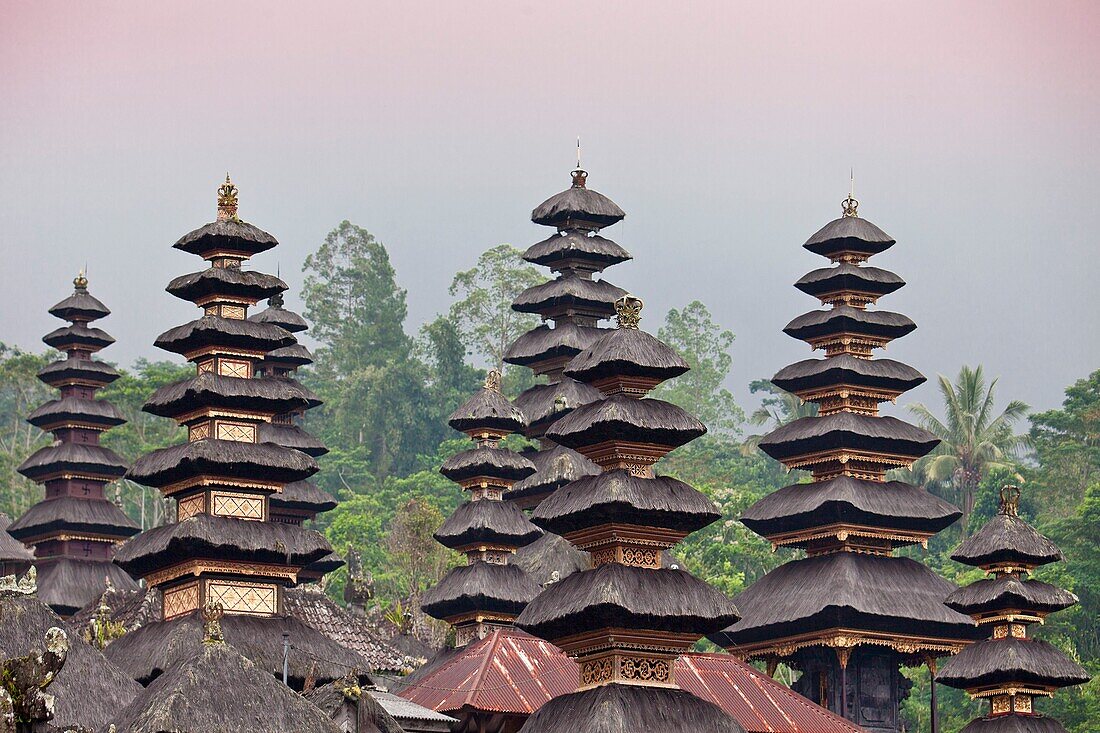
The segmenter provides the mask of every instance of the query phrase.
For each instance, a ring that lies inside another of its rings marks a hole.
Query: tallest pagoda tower
[[[747,509],[741,521],[774,545],[803,549],[807,557],[786,563],[757,581],[736,598],[743,619],[712,639],[744,659],[765,659],[771,669],[781,661],[803,672],[794,687],[805,696],[875,733],[892,733],[900,728],[899,707],[911,684],[900,673],[901,666],[934,665],[937,657],[956,652],[975,634],[971,619],[945,607],[942,600],[956,588],[918,561],[893,555],[897,548],[923,543],[961,516],[957,509],[918,487],[886,478],[888,470],[908,467],[940,442],[932,434],[892,417],[879,415],[879,407],[925,381],[918,371],[896,360],[871,358],[874,352],[917,327],[903,314],[868,308],[905,284],[897,274],[864,264],[869,258],[890,248],[896,241],[857,214],[858,203],[850,197],[843,204],[843,216],[824,226],[803,247],[830,260],[834,266],[813,270],[794,285],[829,308],[795,317],[783,332],[825,352],[825,358],[800,361],[779,371],[773,384],[819,407],[819,415],[790,422],[764,437],[759,448],[791,469],[809,470],[814,481],[782,488]]]

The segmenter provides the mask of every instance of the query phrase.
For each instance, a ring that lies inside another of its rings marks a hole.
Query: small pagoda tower
[[[237,189],[228,178],[219,189],[217,220],[181,237],[174,248],[203,258],[208,268],[173,279],[167,291],[202,308],[202,317],[161,334],[155,345],[195,363],[196,376],[157,390],[143,406],[147,412],[175,420],[189,432],[186,443],[154,451],[138,459],[128,474],[132,480],[158,489],[176,503],[177,522],[143,532],[120,548],[115,561],[162,594],[162,620],[127,633],[106,649],[108,656],[146,683],[178,661],[181,651],[201,635],[200,609],[218,603],[226,612],[222,624],[229,642],[267,671],[283,668],[284,638],[291,643],[289,678],[298,687],[312,674],[321,683],[344,676],[351,669],[369,670],[369,663],[283,612],[283,588],[299,581],[303,570],[333,551],[323,536],[296,524],[274,521],[269,497],[317,472],[315,459],[301,451],[264,440],[276,418],[308,408],[312,396],[286,377],[255,378],[268,353],[295,345],[295,336],[277,324],[247,320],[248,308],[287,289],[277,277],[243,269],[248,258],[277,246],[276,238],[237,217]]]
[[[313,363],[312,356],[307,348],[296,341],[292,345],[281,347],[268,353],[257,366],[257,377],[282,380],[288,384],[301,390],[308,400],[308,407],[274,416],[271,423],[261,423],[259,440],[299,450],[316,459],[329,451],[321,441],[307,432],[301,425],[305,410],[322,405],[318,398],[295,379],[298,368]],[[272,521],[299,525],[335,508],[338,503],[330,494],[309,481],[302,480],[286,484],[281,491],[268,497]],[[293,334],[300,333],[308,329],[308,324],[300,315],[285,308],[282,292],[268,299],[268,308],[247,318],[251,322],[275,325]],[[342,566],[344,562],[338,555],[332,553],[306,567],[298,577],[303,581],[318,581],[326,574]]]
[[[126,422],[119,411],[107,401],[96,399],[96,391],[120,377],[115,369],[91,356],[114,342],[112,336],[89,324],[110,314],[109,309],[89,293],[87,280],[82,271],[74,281],[74,293],[51,308],[49,313],[71,324],[48,333],[43,339],[46,344],[65,353],[66,358],[44,367],[37,378],[60,391],[60,398],[46,403],[30,414],[28,422],[54,435],[54,443],[31,454],[17,469],[23,475],[45,486],[45,497],[7,527],[9,535],[34,548],[40,598],[59,615],[66,618],[104,593],[107,579],[118,589],[137,589],[136,581],[112,563],[117,544],[140,531],[138,526],[104,495],[106,486],[126,474],[126,465],[115,452],[100,444],[101,433]]]
[[[551,585],[526,607],[516,622],[521,629],[551,642],[579,661],[579,690],[547,702],[525,723],[524,732],[587,730],[740,732],[742,728],[717,706],[676,687],[674,661],[702,636],[719,630],[739,618],[731,600],[681,569],[662,568],[662,554],[688,535],[720,518],[717,507],[698,491],[677,479],[654,474],[653,464],[670,451],[704,434],[707,428],[680,408],[645,395],[663,381],[684,374],[690,368],[671,348],[638,328],[642,302],[628,295],[616,302],[618,329],[607,331],[566,365],[562,374],[599,390],[605,398],[580,406],[551,426],[545,435],[557,443],[577,451],[601,467],[600,474],[578,478],[545,498],[532,515],[533,522],[591,553],[594,568],[577,572]]]
[[[951,557],[958,562],[985,570],[991,577],[959,589],[946,598],[948,607],[971,616],[989,637],[972,645],[946,663],[936,679],[943,684],[966,690],[973,698],[986,698],[990,704],[989,714],[968,724],[961,733],[1066,733],[1061,724],[1036,712],[1033,698],[1050,696],[1059,688],[1085,683],[1090,679],[1085,670],[1055,646],[1028,636],[1028,626],[1042,624],[1047,615],[1078,603],[1075,594],[1028,577],[1038,567],[1065,559],[1057,546],[1018,516],[1020,488],[1008,485],[1002,489],[999,514],[959,546]]]
[[[814,481],[781,488],[745,511],[742,522],[776,546],[803,549],[807,555],[771,571],[736,598],[743,619],[712,639],[743,659],[764,659],[771,670],[781,661],[803,672],[794,688],[815,702],[876,733],[893,733],[899,727],[899,706],[910,688],[899,667],[934,663],[935,658],[957,652],[975,633],[970,619],[943,606],[943,599],[956,588],[921,563],[892,554],[897,548],[921,543],[959,518],[960,511],[918,487],[886,478],[890,469],[907,467],[939,443],[932,434],[892,417],[879,415],[879,407],[925,381],[921,373],[898,361],[872,358],[873,352],[916,328],[905,315],[868,308],[905,284],[896,274],[863,263],[896,243],[879,228],[857,215],[858,202],[850,197],[843,202],[843,216],[826,225],[806,242],[805,249],[829,259],[834,266],[811,271],[794,285],[829,308],[809,312],[791,321],[783,332],[825,352],[825,358],[804,360],[782,369],[772,380],[777,386],[819,406],[819,415],[790,422],[764,437],[759,448],[791,469],[809,470]]]
[[[534,541],[541,533],[515,504],[503,501],[503,494],[516,482],[534,473],[535,467],[529,460],[498,444],[507,435],[522,431],[527,424],[522,413],[500,393],[500,372],[489,371],[483,388],[452,413],[448,425],[472,438],[476,446],[449,458],[441,468],[441,473],[470,493],[470,500],[458,507],[434,535],[440,544],[467,555],[467,564],[455,568],[424,594],[421,607],[424,613],[453,625],[456,647],[461,647],[476,639],[483,638],[496,626],[510,626],[523,607],[542,590],[523,570],[509,562],[516,549]]]

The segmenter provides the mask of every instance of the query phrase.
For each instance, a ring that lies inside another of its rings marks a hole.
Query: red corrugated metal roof
[[[500,628],[442,660],[436,669],[423,670],[414,683],[399,692],[402,697],[440,712],[453,713],[471,709],[489,712],[529,715],[553,697],[574,691],[577,686],[578,666],[554,645],[514,628]],[[675,673],[678,684],[699,697],[717,704],[738,721],[748,733],[866,733],[863,729],[822,708],[729,654],[688,654],[677,661]]]

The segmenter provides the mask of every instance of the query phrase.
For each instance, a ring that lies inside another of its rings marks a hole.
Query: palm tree
[[[977,489],[985,476],[992,470],[1000,468],[1015,469],[1014,459],[1028,444],[1027,436],[1015,434],[1012,427],[1028,413],[1028,405],[1018,400],[1011,401],[999,415],[994,416],[995,377],[987,386],[981,365],[973,369],[963,365],[954,385],[943,375],[939,375],[939,388],[944,401],[945,421],[940,421],[924,404],[916,403],[908,406],[923,428],[940,438],[941,442],[933,452],[918,461],[914,468],[915,473],[950,486],[963,512],[962,531],[965,537],[969,519],[974,507]]]
[[[788,423],[804,417],[811,417],[817,415],[817,404],[810,402],[805,402],[795,395],[779,388],[769,381],[760,379],[750,383],[751,393],[763,392],[767,394],[763,399],[760,406],[750,415],[749,422],[754,425],[766,425],[768,433]],[[765,437],[765,434],[748,435],[742,444],[742,454],[747,456],[755,453],[761,440]]]

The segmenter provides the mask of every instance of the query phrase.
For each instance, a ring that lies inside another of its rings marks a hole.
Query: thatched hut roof
[[[294,335],[277,326],[245,320],[224,318],[216,316],[205,316],[165,331],[155,341],[155,346],[170,352],[184,355],[208,345],[217,345],[266,352],[295,343]]]
[[[63,557],[37,561],[39,589],[38,598],[59,614],[71,615],[101,596],[108,582],[120,590],[133,590],[139,587],[137,582],[121,568],[107,560],[91,560]]]
[[[124,424],[126,420],[118,409],[107,401],[68,396],[46,402],[28,415],[27,420],[30,424],[45,430],[52,426],[75,422],[108,428]]]
[[[34,559],[34,554],[23,543],[18,541],[7,531],[11,524],[11,519],[6,513],[0,512],[0,563],[31,563]]]
[[[1065,728],[1056,720],[1039,714],[1025,715],[1002,715],[994,717],[986,717],[975,719],[961,729],[960,733],[1066,733]]]
[[[549,586],[525,608],[515,624],[529,633],[550,640],[604,628],[636,629],[703,634],[713,633],[736,621],[740,616],[733,602],[718,590],[682,570],[643,568],[607,563],[587,572],[575,573]]]
[[[637,399],[621,394],[615,394],[600,401],[581,406],[556,422],[547,431],[546,435],[557,443],[576,449],[610,440],[631,441],[654,444],[675,448],[705,434],[707,428],[695,418],[676,405],[652,398]]]
[[[210,296],[229,297],[256,300],[270,297],[287,289],[287,284],[278,277],[237,267],[210,267],[200,271],[187,274],[174,278],[165,289],[169,293],[181,299],[193,302]]]
[[[590,383],[603,378],[613,376],[631,376],[651,378],[663,381],[685,374],[691,368],[671,347],[650,334],[637,328],[607,329],[602,336],[589,347],[575,356],[564,369],[564,374],[579,381]]]
[[[103,498],[95,499],[65,495],[61,495],[54,498],[48,498],[35,504],[8,528],[8,533],[19,539],[30,539],[48,532],[67,529],[72,531],[105,535],[122,538],[131,536],[140,532],[140,527],[113,503]]]
[[[137,459],[126,476],[137,483],[155,487],[166,486],[190,476],[205,474],[253,480],[267,480],[286,483],[305,479],[317,472],[318,468],[314,460],[302,452],[271,444],[224,440],[208,438],[152,451]]]
[[[92,350],[102,349],[114,343],[115,339],[101,329],[94,327],[90,327],[82,323],[76,323],[72,325],[58,328],[43,337],[41,341],[54,348],[64,350],[75,345],[85,347]]]
[[[843,291],[872,294],[878,296],[889,294],[904,286],[905,282],[901,277],[890,271],[875,267],[854,265],[849,263],[840,263],[833,267],[816,269],[806,274],[794,284],[797,289],[812,296],[816,296]]]
[[[570,321],[563,321],[552,326],[543,324],[521,335],[505,350],[504,361],[511,364],[525,366],[556,357],[571,357],[588,347],[602,334],[604,330],[593,326],[583,326]],[[527,418],[533,419],[528,413]]]
[[[297,450],[315,458],[326,454],[330,451],[321,440],[310,434],[297,424],[269,423],[264,422],[259,426],[258,437],[259,441]]]
[[[279,305],[269,305],[269,307],[248,317],[248,321],[273,324],[293,333],[297,333],[307,330],[309,325],[302,316]]]
[[[866,219],[855,216],[846,216],[831,221],[809,238],[803,247],[812,252],[826,257],[845,252],[860,253],[868,256],[882,252],[894,244],[895,240]]]
[[[791,320],[783,330],[788,335],[801,340],[807,340],[844,333],[857,335],[890,339],[900,338],[916,329],[916,324],[905,315],[889,311],[867,310],[846,305],[838,305],[830,309],[810,311]]]
[[[777,387],[793,393],[837,385],[845,385],[905,392],[923,383],[926,379],[920,372],[905,364],[891,359],[862,359],[849,354],[839,354],[825,359],[810,359],[799,361],[780,370],[771,380]]]
[[[75,379],[79,379],[103,385],[109,384],[121,377],[120,373],[110,365],[96,360],[72,358],[56,361],[42,368],[37,374],[38,379],[47,384],[52,386]]]
[[[535,466],[530,460],[510,450],[504,448],[479,445],[451,456],[441,466],[440,473],[455,482],[479,476],[489,476],[503,480],[518,480],[535,473]]]
[[[269,506],[273,509],[279,508],[294,509],[306,509],[320,513],[334,509],[338,504],[337,500],[326,491],[307,481],[297,481],[284,485],[283,491],[269,495]]]
[[[966,539],[952,554],[952,559],[968,565],[979,566],[1002,563],[1017,563],[1034,566],[1065,560],[1061,550],[1050,540],[1017,515],[998,513],[977,532]]]
[[[1012,683],[1024,686],[1064,687],[1089,682],[1090,676],[1084,669],[1056,647],[1042,640],[1006,638],[984,640],[969,646],[946,662],[936,677],[937,681],[948,686],[965,689]]]
[[[545,585],[553,581],[562,579],[574,573],[591,568],[591,558],[588,552],[581,550],[564,538],[551,532],[545,532],[534,542],[518,549],[510,563],[518,566],[540,585]]]
[[[446,547],[456,549],[480,543],[497,544],[519,547],[531,543],[541,535],[542,531],[531,522],[521,508],[510,502],[491,500],[466,501],[456,509],[433,535],[438,542]]]
[[[615,313],[614,302],[628,293],[624,290],[604,280],[593,280],[570,276],[561,277],[527,288],[514,299],[511,307],[518,312],[538,314],[559,307],[568,306],[581,309],[590,314],[609,317]]]
[[[759,446],[762,451],[778,461],[812,453],[843,450],[860,450],[919,458],[934,449],[940,440],[930,432],[893,417],[864,415],[850,412],[839,412],[824,416],[804,417],[786,424],[771,432],[761,440]]]
[[[609,198],[593,190],[586,187],[587,172],[579,169],[572,172],[573,186],[549,198],[534,209],[531,218],[534,223],[564,229],[595,230],[612,225],[625,217],[623,210]]]
[[[1020,610],[1051,613],[1071,607],[1078,602],[1077,595],[1039,580],[1025,580],[1014,574],[1003,574],[993,578],[982,579],[954,591],[945,601],[947,606],[962,613],[972,615],[1000,611]]]
[[[248,256],[254,255],[277,246],[278,242],[273,236],[253,225],[236,219],[229,219],[209,223],[184,235],[172,247],[183,251],[201,256],[218,251],[229,251]]]
[[[632,254],[610,239],[582,230],[569,230],[559,232],[529,247],[523,254],[523,259],[534,264],[542,265],[553,269],[564,262],[581,261],[591,265],[595,271],[632,259]]]
[[[421,607],[424,612],[439,620],[462,614],[477,611],[492,613],[517,614],[542,591],[542,587],[529,577],[517,566],[478,561],[454,568],[431,588],[423,594]]]
[[[51,307],[47,312],[56,317],[68,321],[91,321],[106,317],[112,312],[100,301],[89,293],[86,287],[77,287],[72,294]]]
[[[126,472],[126,464],[113,450],[100,445],[64,442],[42,447],[26,459],[16,470],[31,480],[37,480],[61,471],[90,474],[111,480],[122,477]]]
[[[538,384],[526,390],[516,398],[515,403],[528,417],[527,436],[539,435],[553,422],[579,406],[603,399],[603,395],[597,388],[564,376],[560,381],[546,384]]]
[[[225,409],[251,409],[279,414],[306,407],[308,403],[304,392],[284,380],[272,379],[253,379],[225,376],[208,372],[204,372],[193,377],[158,388],[142,407],[144,412],[165,417],[173,417],[205,407],[213,407]]]
[[[267,353],[265,358],[265,362],[276,362],[290,366],[299,367],[313,363],[313,357],[308,348],[301,344],[295,344],[275,349]]]
[[[141,686],[75,633],[69,633],[69,653],[65,664],[47,690],[55,697],[55,716],[50,723],[57,728],[82,726],[87,729],[95,729],[108,723],[112,716],[132,701],[141,690]],[[43,599],[34,596],[4,593],[0,595],[0,659],[27,655],[34,649],[41,649],[42,639],[50,627],[64,628],[65,624],[57,614],[48,608]]]
[[[556,445],[550,449],[537,452],[529,456],[537,469],[536,473],[516,483],[505,495],[506,500],[515,501],[548,494],[569,483],[586,476],[594,476],[600,472],[600,467],[573,449]]]
[[[459,406],[448,419],[448,424],[457,431],[484,429],[491,429],[512,433],[522,431],[527,423],[524,414],[497,389],[484,386]]]

